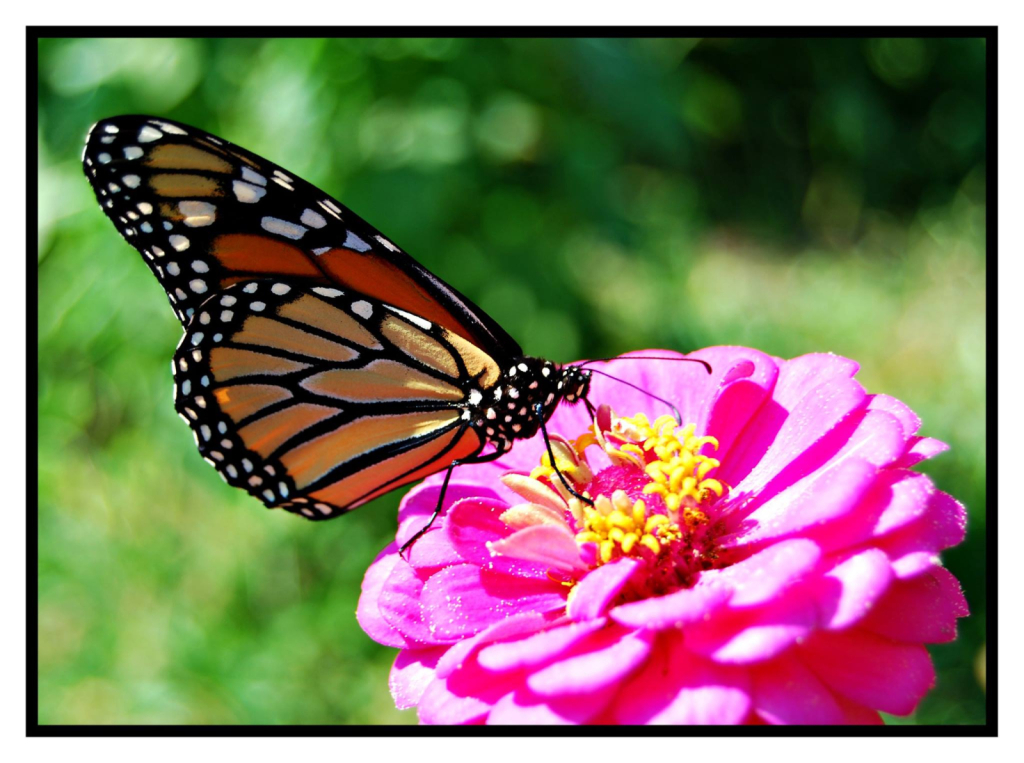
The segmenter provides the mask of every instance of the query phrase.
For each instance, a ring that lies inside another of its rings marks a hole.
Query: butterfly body
[[[100,121],[89,133],[82,162],[102,208],[125,238],[138,249],[164,289],[185,331],[173,360],[176,410],[192,429],[199,450],[229,484],[244,489],[270,507],[287,509],[312,519],[332,518],[392,489],[456,464],[495,457],[537,432],[559,404],[586,399],[591,372],[525,356],[517,343],[483,311],[412,259],[370,225],[317,188],[248,151],[192,127],[152,117],[129,116]]]

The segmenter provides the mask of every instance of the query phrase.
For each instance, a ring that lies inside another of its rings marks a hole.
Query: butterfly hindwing
[[[518,344],[479,308],[412,259],[370,225],[321,190],[255,154],[195,128],[167,120],[143,116],[125,116],[102,120],[91,129],[83,156],[84,167],[103,210],[130,244],[139,250],[165,290],[180,321],[186,326],[205,299],[235,283],[261,277],[279,278],[310,286],[332,286],[360,292],[443,326],[494,355],[512,358],[522,354]]]
[[[243,488],[270,507],[282,507],[313,519],[331,518],[396,487],[445,468],[452,460],[476,456],[484,445],[468,419],[465,402],[494,384],[501,372],[493,359],[458,335],[424,319],[361,294],[295,281],[261,279],[234,283],[197,306],[173,360],[176,409],[192,428],[200,451],[231,485]]]

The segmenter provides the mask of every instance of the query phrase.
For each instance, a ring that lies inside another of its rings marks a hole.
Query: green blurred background
[[[194,124],[261,154],[329,191],[486,309],[532,353],[560,361],[651,347],[687,350],[714,344],[745,344],[783,357],[826,350],[858,359],[866,388],[900,397],[923,417],[923,433],[949,442],[953,449],[922,468],[971,512],[967,542],[944,557],[964,586],[972,611],[956,643],[933,648],[939,683],[913,717],[893,723],[981,723],[985,720],[982,655],[986,632],[985,263],[985,43],[978,39],[766,40],[705,39],[527,40],[372,39],[344,40],[48,39],[39,43],[39,716],[41,723],[414,723],[414,712],[396,712],[386,688],[393,653],[366,638],[354,618],[361,577],[374,555],[393,535],[398,494],[389,495],[344,519],[316,525],[262,509],[203,463],[172,407],[169,361],[181,331],[155,279],[98,209],[78,162],[85,131],[99,117],[147,112]]]

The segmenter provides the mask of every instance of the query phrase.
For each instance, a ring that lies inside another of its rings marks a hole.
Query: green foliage
[[[953,449],[923,468],[970,509],[969,540],[944,558],[963,584],[972,612],[955,643],[933,648],[939,684],[908,723],[980,723],[986,715],[974,664],[985,642],[985,47],[981,40],[418,40],[59,40],[40,42],[39,265],[39,712],[42,723],[411,723],[415,717],[395,710],[385,687],[393,652],[368,640],[353,618],[363,571],[393,533],[398,495],[390,495],[342,520],[315,525],[268,511],[223,483],[195,453],[188,431],[173,414],[168,363],[180,331],[154,278],[99,211],[78,165],[81,142],[94,120],[119,113],[153,113],[201,126],[272,159],[332,193],[491,313],[531,352],[562,361],[641,348],[744,344],[781,356],[826,350],[856,358],[867,390],[897,395],[923,416],[923,433],[949,442]]]

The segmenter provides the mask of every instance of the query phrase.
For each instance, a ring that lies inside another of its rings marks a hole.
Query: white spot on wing
[[[389,250],[393,252],[399,251],[399,248],[382,236],[378,235],[374,237],[384,246]]]
[[[149,120],[154,124],[158,125],[164,132],[177,135],[187,135],[186,131],[172,124],[156,120]]]
[[[159,139],[163,137],[163,133],[162,133],[154,127],[146,125],[140,129],[137,140],[141,143],[151,142]]]
[[[214,222],[216,215],[216,206],[208,202],[191,200],[179,202],[178,208],[184,217],[183,221],[186,226],[193,227],[202,227],[210,225]]]
[[[262,186],[266,186],[267,182],[266,178],[253,170],[247,166],[242,166],[242,176],[244,180]]]
[[[172,247],[177,251],[183,251],[188,249],[190,245],[189,241],[185,236],[179,235],[171,235],[168,240]]]
[[[365,319],[369,319],[372,315],[372,305],[364,300],[360,300],[353,303],[351,306],[353,312]]]
[[[335,297],[340,296],[344,293],[339,290],[327,287],[314,287],[312,290],[317,294],[326,297]]]
[[[269,232],[294,240],[301,239],[308,229],[304,226],[274,217],[267,216],[261,219],[261,227]]]
[[[372,248],[369,244],[351,231],[348,231],[346,239],[343,245],[346,248],[354,250],[358,252],[365,252]]]
[[[299,219],[304,224],[312,228],[322,228],[327,224],[324,217],[311,209],[306,208]]]
[[[123,151],[126,159],[132,160],[140,158],[145,153],[140,146],[126,146]]]
[[[275,283],[271,288],[272,293],[279,296],[286,294],[290,291],[291,287],[286,284],[282,283]]]
[[[236,179],[233,183],[233,191],[239,202],[246,203],[257,203],[266,193],[266,189]]]

